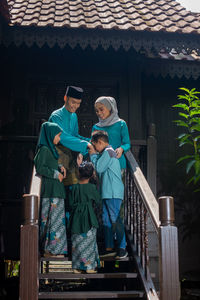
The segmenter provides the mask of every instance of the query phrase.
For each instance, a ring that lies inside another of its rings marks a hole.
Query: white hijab
[[[109,117],[104,120],[103,120],[99,118],[99,123],[96,124],[97,126],[102,127],[113,125],[115,123],[121,120],[118,115],[118,111],[116,102],[114,98],[109,96],[100,96],[95,102],[95,106],[98,103],[100,103],[104,105],[105,107],[109,109],[110,113]]]

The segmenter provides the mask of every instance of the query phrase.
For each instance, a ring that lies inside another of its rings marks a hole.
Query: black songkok
[[[72,86],[68,86],[66,90],[66,94],[64,95],[77,99],[82,99],[83,89],[79,87]]]

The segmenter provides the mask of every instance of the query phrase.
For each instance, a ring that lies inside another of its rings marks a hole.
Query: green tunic
[[[97,204],[101,204],[101,198],[94,184],[89,183],[87,184],[79,184],[79,183],[72,186],[69,197],[70,214],[69,227],[72,233],[80,234],[81,233],[86,233],[93,227],[99,228],[98,227],[98,223],[92,204],[93,200]]]
[[[61,183],[58,179],[58,161],[51,152],[48,147],[44,146],[40,147],[34,159],[36,170],[37,173],[42,176],[41,194],[40,194],[42,198],[59,198],[64,199],[65,197],[65,191],[63,183]]]

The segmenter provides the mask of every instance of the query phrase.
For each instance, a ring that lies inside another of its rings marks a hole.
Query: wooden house
[[[180,87],[195,88],[199,89],[200,67],[200,14],[188,11],[175,0],[126,0],[122,1],[104,0],[3,0],[0,5],[0,22],[1,108],[0,113],[1,157],[1,187],[0,194],[3,234],[11,237],[5,240],[4,255],[11,258],[19,258],[19,234],[21,195],[28,192],[33,158],[41,120],[47,118],[54,109],[63,105],[63,98],[67,84],[81,86],[85,91],[82,104],[78,114],[81,135],[89,136],[92,125],[97,121],[93,106],[95,99],[101,95],[110,95],[116,98],[121,118],[127,121],[135,155],[140,151],[134,147],[134,140],[145,141],[148,136],[148,127],[150,123],[155,123],[157,146],[157,186],[152,186],[156,195],[174,195],[181,183],[182,176],[176,166],[176,160],[179,154],[176,138],[179,131],[172,122],[176,117],[176,113],[171,106],[176,103]],[[187,270],[193,259],[181,252],[182,271]],[[198,253],[194,253],[194,257],[198,258]]]

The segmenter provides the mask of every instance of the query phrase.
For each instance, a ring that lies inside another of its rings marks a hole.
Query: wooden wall
[[[116,52],[112,49],[105,51],[98,49],[94,51],[89,48],[84,51],[77,47],[73,50],[68,47],[62,50],[57,47],[50,49],[45,46],[40,49],[36,47],[28,48],[24,46],[17,48],[13,46],[8,48],[0,46],[0,59],[2,79],[0,99],[1,103],[0,118],[0,135],[29,136],[38,136],[41,118],[47,119],[51,112],[63,105],[63,96],[67,85],[73,85],[82,86],[85,91],[83,102],[78,112],[81,135],[89,136],[92,125],[97,121],[93,107],[95,99],[101,95],[110,95],[116,98],[121,118],[125,119],[128,124],[131,139],[145,139],[147,135],[147,127],[149,123],[155,123],[158,143],[158,171],[157,178],[159,195],[168,194],[176,197],[183,178],[183,169],[177,167],[175,163],[179,153],[176,138],[180,131],[172,122],[177,116],[177,112],[170,107],[177,102],[178,87],[184,86],[189,88],[198,87],[198,81],[179,79],[147,77],[141,70],[141,57],[132,50],[127,52],[121,49]],[[30,139],[26,142],[17,142],[1,141],[1,165],[0,178],[2,185],[0,193],[1,199],[10,199],[12,207],[12,201],[18,200],[19,205],[16,214],[20,223],[20,211],[21,195],[28,190],[36,141]],[[12,220],[3,228],[13,228]],[[155,59],[155,67],[158,62]]]

